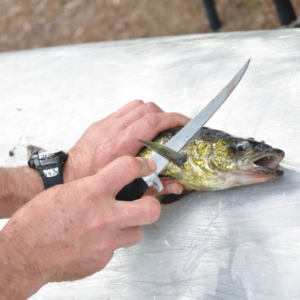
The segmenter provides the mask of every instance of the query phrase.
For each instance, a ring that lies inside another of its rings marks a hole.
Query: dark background
[[[0,51],[6,51],[51,46],[101,41],[184,34],[211,32],[201,0],[0,0]],[[281,24],[275,7],[272,0],[215,0],[216,7],[222,26],[218,32],[249,30],[274,29],[280,28]],[[297,16],[300,16],[300,0],[291,0]]]

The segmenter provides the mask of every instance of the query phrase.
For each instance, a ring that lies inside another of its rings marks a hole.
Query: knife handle
[[[124,187],[120,190],[116,197],[116,200],[129,201],[131,201],[136,200],[141,198],[143,194],[147,191],[149,187],[147,183],[142,179],[144,178],[140,178],[136,179]]]

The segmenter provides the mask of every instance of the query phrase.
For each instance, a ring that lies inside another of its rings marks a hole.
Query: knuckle
[[[88,131],[94,131],[99,125],[99,123],[100,121],[96,122],[95,122],[90,125],[88,129]]]
[[[147,108],[148,112],[156,111],[158,110],[158,106],[153,102],[149,102],[145,104],[146,108]]]
[[[138,173],[139,169],[139,165],[136,159],[137,158],[126,156],[128,157],[122,157],[120,160],[120,167],[124,170],[131,175],[134,175]]]
[[[92,123],[86,130],[85,133],[86,134],[85,136],[86,138],[98,131],[101,126],[102,120]]]
[[[159,124],[160,120],[159,116],[155,113],[150,113],[146,114],[145,118],[147,123],[150,127],[154,127]]]
[[[87,224],[86,227],[87,232],[96,232],[105,230],[110,224],[107,221],[105,217],[105,216],[100,215],[98,216],[92,216],[91,214],[90,219]]]
[[[143,105],[144,103],[145,102],[139,99],[137,99],[133,101],[134,104]]]
[[[159,217],[160,213],[160,205],[156,199],[153,199],[151,202],[150,200],[147,209],[147,214],[154,223]]]

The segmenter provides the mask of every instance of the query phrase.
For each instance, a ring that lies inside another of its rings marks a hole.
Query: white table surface
[[[236,299],[269,300],[300,299],[300,56],[300,29],[193,35],[98,43],[5,53],[0,54],[0,165],[10,167],[26,164],[26,147],[29,143],[47,149],[60,148],[67,150],[75,143],[90,124],[106,116],[131,100],[138,99],[153,101],[167,111],[176,111],[192,116],[219,92],[250,57],[251,64],[243,79],[226,103],[206,125],[244,137],[253,137],[285,151],[286,156],[282,164],[285,174],[282,178],[262,184],[242,187],[216,192],[195,192],[178,202],[163,208],[159,220],[154,224],[144,227],[144,238],[139,244],[128,249],[119,249],[107,267],[102,271],[80,281],[47,284],[30,299],[61,300],[82,299],[139,300]],[[16,146],[15,156],[11,157],[7,153]],[[6,220],[0,220],[0,228],[5,225]]]

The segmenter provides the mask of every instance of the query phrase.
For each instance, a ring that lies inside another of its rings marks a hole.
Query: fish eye
[[[250,145],[249,141],[240,141],[242,142],[238,142],[236,146],[237,150],[240,151],[246,151],[249,147],[250,149]]]

